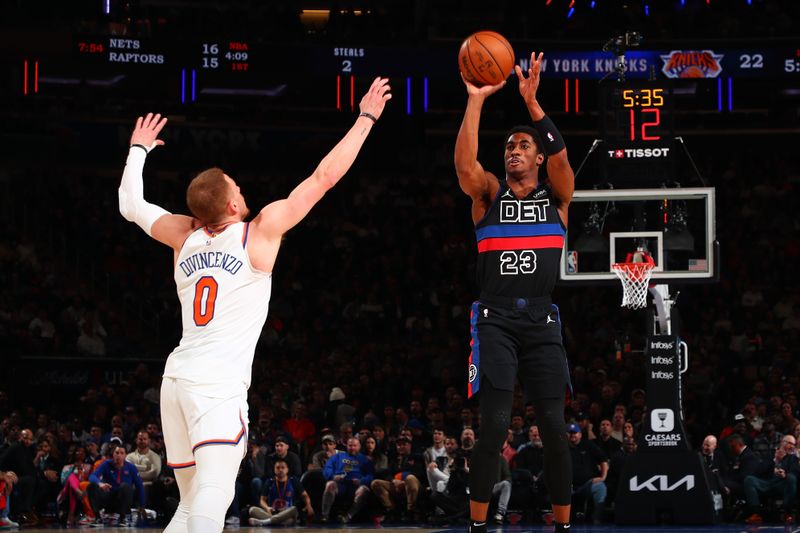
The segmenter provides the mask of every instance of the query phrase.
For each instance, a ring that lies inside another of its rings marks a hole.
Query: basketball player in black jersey
[[[488,504],[498,471],[499,454],[509,426],[514,387],[517,375],[529,399],[534,402],[545,455],[545,479],[553,506],[557,531],[569,530],[571,487],[571,464],[565,428],[564,407],[566,388],[570,386],[568,365],[562,342],[559,312],[550,297],[557,277],[569,206],[574,190],[574,174],[569,164],[563,139],[553,123],[545,114],[536,98],[543,55],[537,57],[533,53],[527,75],[516,65],[519,89],[534,126],[517,126],[510,131],[505,140],[505,176],[500,180],[477,161],[479,121],[484,100],[506,84],[477,87],[464,80],[469,98],[455,145],[455,165],[461,189],[470,196],[478,246],[477,274],[481,291],[479,299],[473,304],[471,317],[472,349],[470,356],[468,393],[472,396],[480,391],[481,434],[473,453],[470,468],[470,532],[482,533],[486,530]],[[539,170],[546,163],[548,181],[540,181]]]

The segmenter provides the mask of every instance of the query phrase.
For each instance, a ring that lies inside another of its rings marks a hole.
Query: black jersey
[[[521,201],[517,199],[506,182],[502,179],[496,198],[484,217],[475,226],[478,249],[477,276],[482,295],[531,298],[550,295],[557,279],[565,232],[551,189],[547,185],[541,184]]]

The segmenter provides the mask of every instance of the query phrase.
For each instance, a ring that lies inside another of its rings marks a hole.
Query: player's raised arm
[[[478,151],[478,136],[482,106],[486,98],[500,89],[505,85],[505,81],[493,86],[487,86],[478,87],[468,81],[462,74],[462,79],[467,87],[468,99],[466,109],[457,137],[455,147],[454,162],[456,171],[461,189],[475,201],[493,195],[496,191],[495,185],[497,181],[494,175],[484,169],[477,159]]]
[[[360,113],[354,124],[339,142],[321,161],[313,173],[295,188],[286,199],[271,203],[265,207],[252,222],[257,234],[270,240],[280,239],[283,234],[301,221],[316,203],[342,178],[352,165],[372,128],[382,114],[386,103],[391,97],[389,79],[377,77],[359,103]]]
[[[146,157],[155,147],[164,145],[164,141],[157,137],[167,122],[167,118],[157,114],[149,113],[144,117],[138,118],[130,140],[129,152],[118,193],[120,212],[125,219],[139,225],[148,235],[178,251],[188,234],[197,224],[194,218],[182,215],[173,215],[162,208],[145,200],[143,194],[143,182],[142,173]]]
[[[553,193],[559,202],[559,209],[565,216],[565,210],[572,198],[574,190],[574,174],[569,162],[564,141],[560,133],[550,118],[546,116],[537,99],[537,93],[542,65],[543,53],[539,53],[538,58],[534,51],[531,55],[527,78],[518,64],[515,69],[519,82],[519,91],[524,100],[534,125],[541,137],[545,152],[548,156],[547,169]]]

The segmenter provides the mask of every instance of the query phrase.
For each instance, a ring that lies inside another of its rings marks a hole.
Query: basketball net
[[[637,252],[629,253],[626,258],[626,262],[614,263],[611,268],[615,273],[622,283],[623,295],[621,306],[631,309],[640,309],[646,307],[649,282],[655,264],[651,256],[642,250],[637,250]]]

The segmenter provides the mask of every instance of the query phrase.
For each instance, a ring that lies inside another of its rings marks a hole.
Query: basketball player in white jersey
[[[360,113],[353,126],[319,164],[313,173],[293,190],[287,198],[266,205],[251,222],[244,222],[250,212],[236,182],[216,167],[195,176],[187,191],[187,203],[194,216],[174,215],[144,200],[142,170],[148,152],[165,143],[157,137],[168,120],[152,113],[138,119],[130,141],[131,146],[119,190],[119,210],[126,219],[139,225],[148,235],[174,249],[174,275],[182,311],[183,338],[167,360],[161,392],[161,412],[168,464],[173,467],[182,499],[166,533],[218,533],[223,530],[225,513],[234,495],[235,478],[247,446],[248,408],[246,401],[255,346],[267,316],[271,287],[271,275],[283,234],[301,221],[314,205],[342,178],[354,161],[368,135],[391,96],[387,78],[376,78],[359,104]]]

